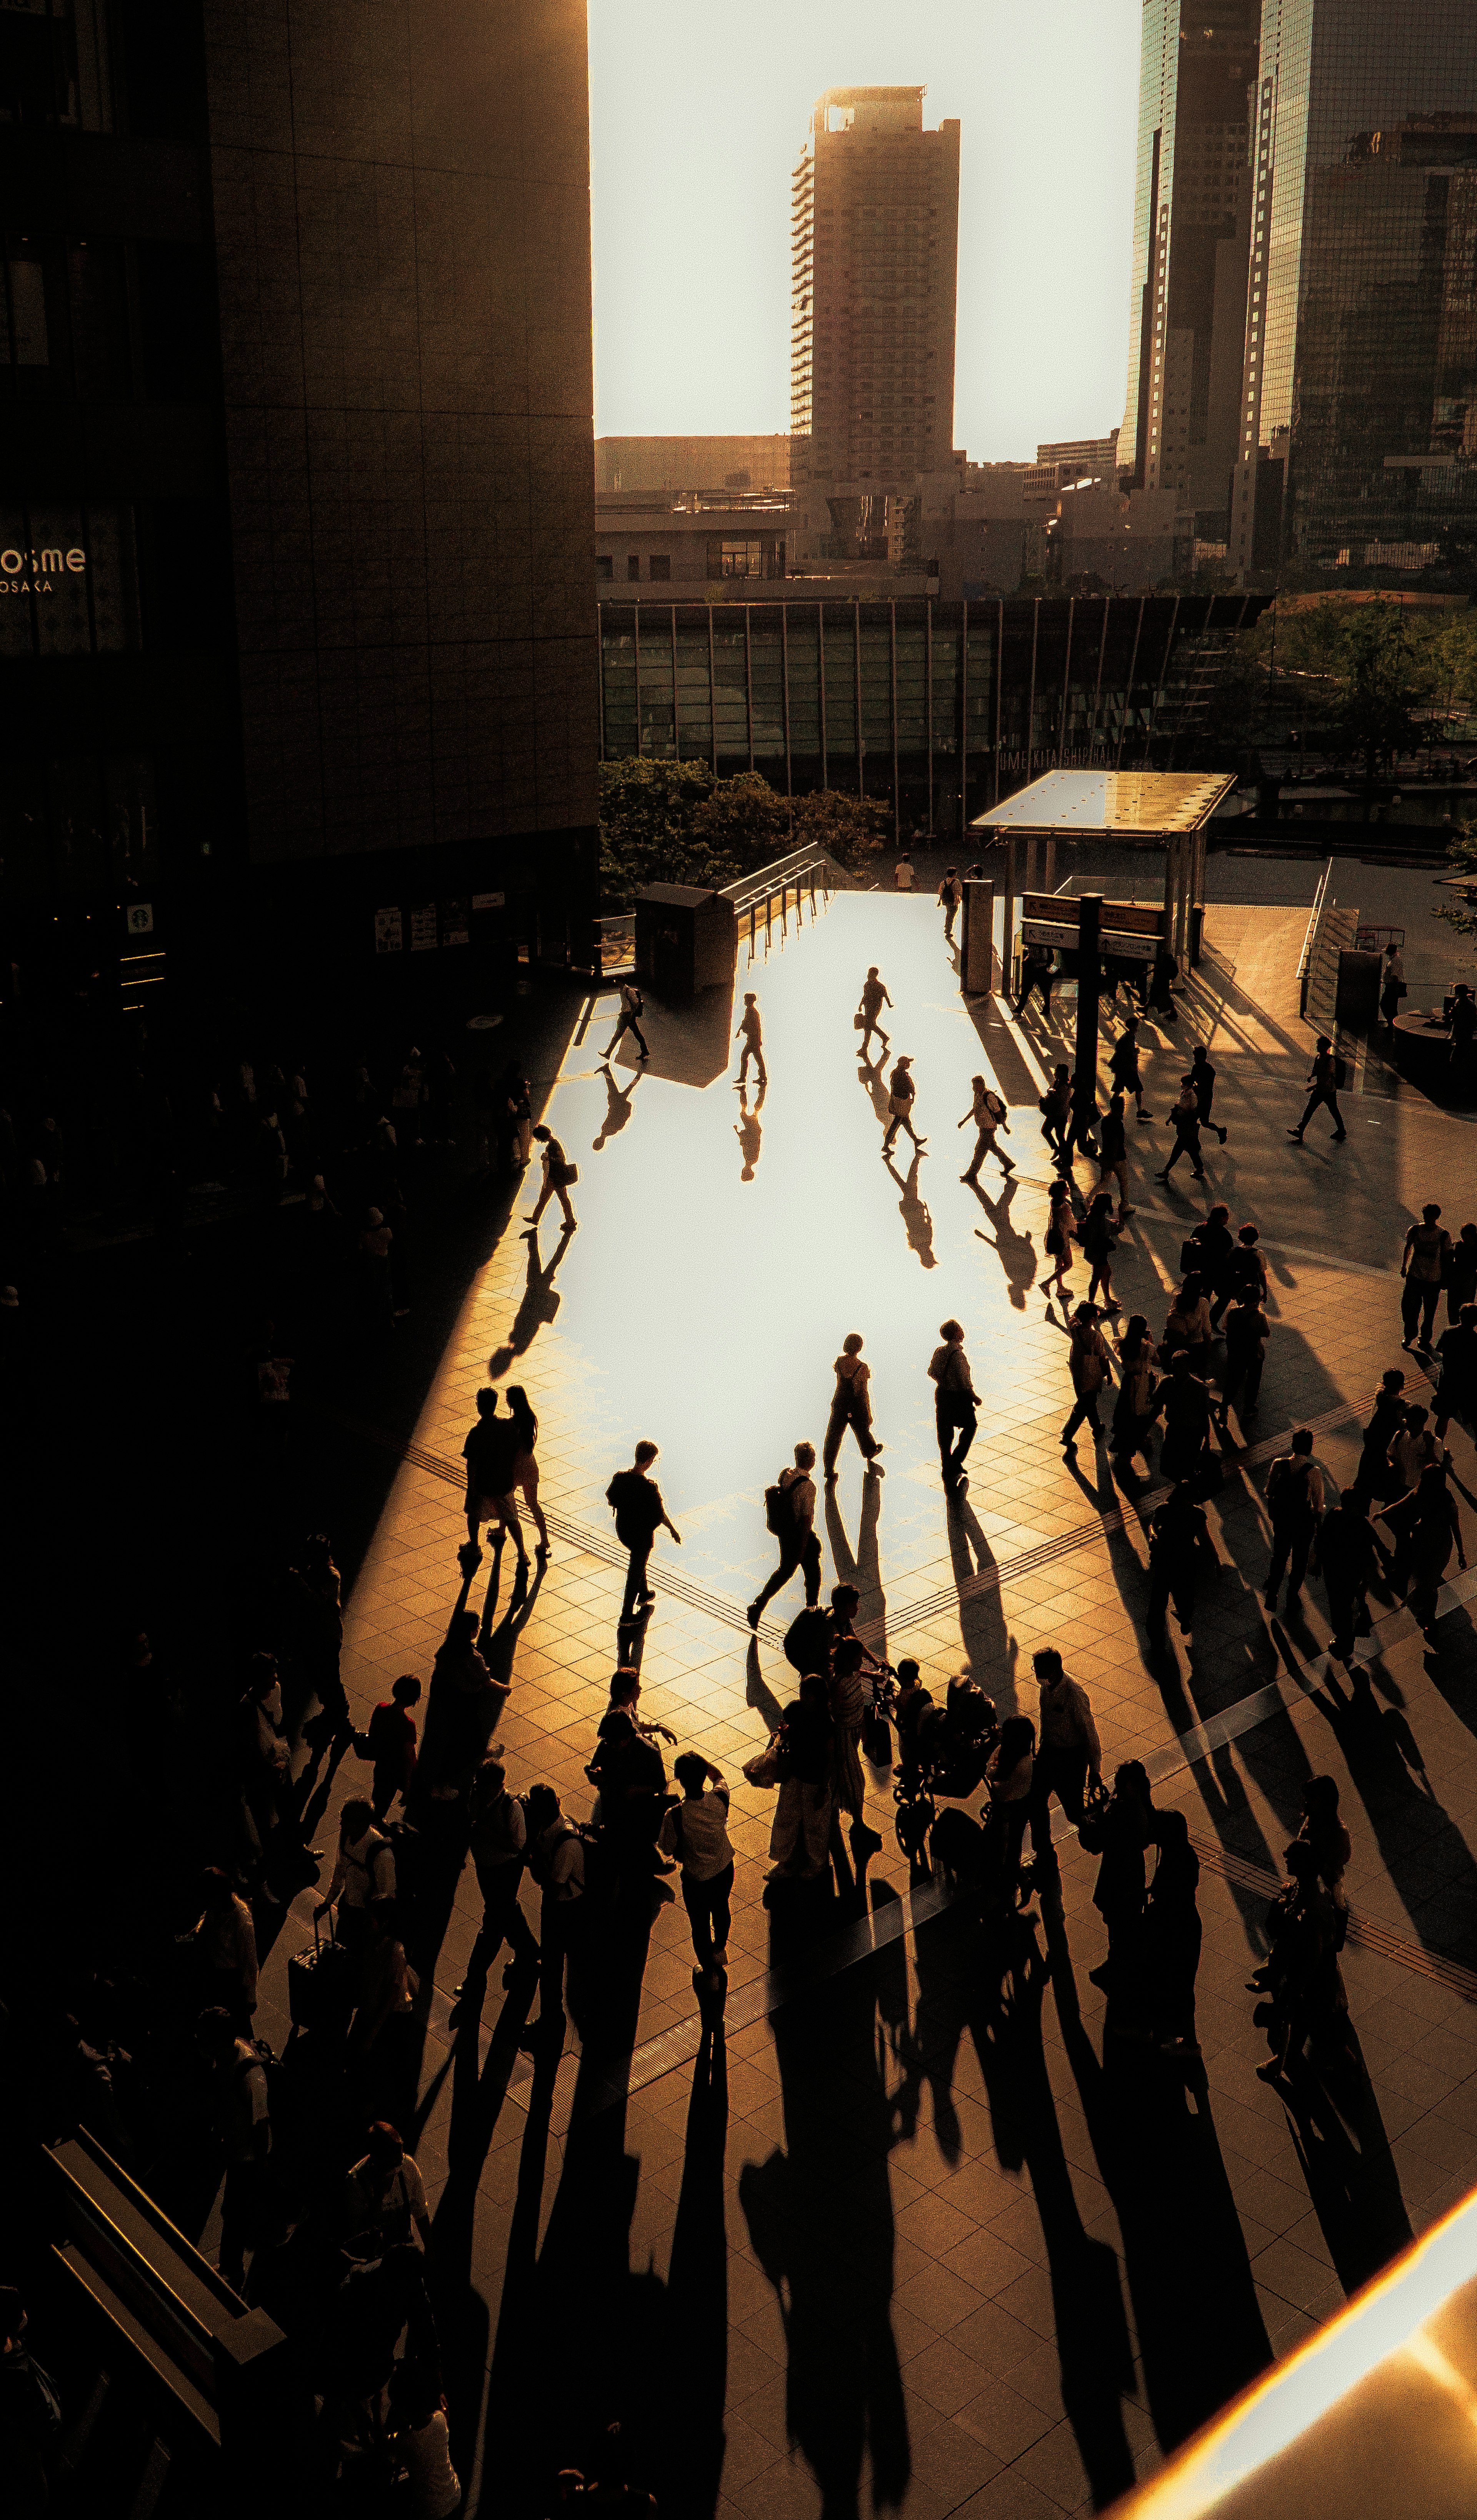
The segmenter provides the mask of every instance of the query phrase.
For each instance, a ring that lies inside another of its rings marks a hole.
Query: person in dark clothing
[[[1420,1224],[1412,1226],[1406,1235],[1401,1266],[1403,1347],[1430,1347],[1442,1282],[1453,1249],[1451,1236],[1440,1224],[1441,1209],[1438,1203],[1424,1205]]]
[[[1121,1224],[1136,1211],[1128,1196],[1127,1142],[1124,1115],[1124,1098],[1121,1090],[1115,1090],[1101,1122],[1098,1158],[1099,1172],[1099,1191],[1110,1191],[1110,1185],[1115,1179],[1118,1187],[1117,1224]]]
[[[803,1440],[794,1446],[793,1464],[783,1467],[766,1495],[766,1521],[779,1543],[779,1563],[745,1612],[751,1628],[756,1629],[766,1603],[800,1570],[803,1574],[807,1606],[818,1604],[822,1570],[821,1544],[815,1530],[816,1490],[813,1475],[816,1458],[814,1446]]]
[[[424,1795],[436,1802],[461,1801],[468,1791],[511,1692],[511,1684],[493,1678],[477,1646],[477,1614],[459,1605],[452,1612],[445,1639],[432,1663],[423,1745],[416,1772],[416,1795],[418,1806]]]
[[[1436,1347],[1442,1370],[1435,1407],[1434,1433],[1438,1442],[1443,1442],[1454,1416],[1470,1426],[1477,1422],[1477,1302],[1463,1305],[1456,1323],[1443,1333]]]
[[[1287,1576],[1289,1607],[1295,1603],[1306,1579],[1310,1557],[1322,1513],[1323,1490],[1321,1473],[1313,1456],[1314,1439],[1311,1430],[1301,1429],[1293,1434],[1289,1453],[1275,1460],[1269,1471],[1266,1494],[1272,1524],[1273,1547],[1265,1596],[1268,1608],[1276,1609],[1284,1572]]]
[[[1220,1417],[1222,1430],[1228,1429],[1230,1410],[1234,1405],[1243,1423],[1257,1410],[1270,1327],[1253,1288],[1247,1287],[1240,1293],[1225,1324],[1227,1371]]]
[[[1366,1598],[1367,1585],[1379,1568],[1383,1552],[1368,1519],[1368,1500],[1356,1486],[1342,1488],[1338,1506],[1324,1517],[1319,1533],[1319,1559],[1327,1597],[1331,1631],[1329,1653],[1347,1663],[1352,1657],[1356,1636],[1368,1634],[1372,1625]]]
[[[1391,1580],[1396,1590],[1406,1598],[1423,1629],[1428,1631],[1434,1623],[1440,1587],[1455,1544],[1460,1570],[1467,1570],[1458,1511],[1442,1465],[1432,1464],[1422,1471],[1416,1488],[1386,1509],[1384,1517],[1398,1537]]]
[[[1214,1129],[1221,1144],[1225,1145],[1228,1135],[1227,1129],[1213,1120],[1212,1113],[1216,1083],[1216,1071],[1203,1045],[1197,1045],[1192,1052],[1191,1073],[1201,1127]]]
[[[1115,1090],[1127,1098],[1131,1095],[1135,1100],[1137,1120],[1146,1123],[1153,1117],[1143,1109],[1142,1087],[1140,1063],[1139,1019],[1132,1016],[1114,1046],[1109,1058],[1109,1072]]]
[[[382,1820],[397,1792],[408,1801],[417,1760],[417,1723],[409,1711],[422,1697],[422,1685],[418,1676],[407,1674],[395,1679],[389,1699],[377,1704],[366,1732],[355,1747],[374,1764],[370,1798],[376,1821]]]
[[[498,1392],[486,1385],[476,1395],[477,1419],[466,1438],[462,1452],[467,1464],[467,1493],[468,1557],[473,1566],[481,1561],[480,1535],[484,1523],[490,1527],[496,1548],[501,1548],[504,1532],[511,1515],[520,1558],[525,1556],[515,1509],[510,1503],[514,1461],[517,1446],[516,1431],[511,1419],[498,1416]]]
[[[1193,1372],[1190,1351],[1181,1348],[1172,1355],[1168,1372],[1155,1391],[1148,1418],[1164,1416],[1165,1432],[1161,1454],[1161,1470],[1170,1481],[1191,1480],[1205,1462],[1211,1440],[1212,1407],[1204,1381]]]
[[[468,1962],[466,1976],[456,1991],[458,1999],[482,1992],[492,1963],[506,1941],[511,1957],[503,1979],[507,1988],[519,1967],[535,1970],[540,1958],[539,1945],[525,1918],[518,1895],[526,1861],[527,1833],[523,1804],[508,1790],[503,1761],[490,1753],[475,1772],[468,1799],[469,1844],[483,1904],[482,1920]]]
[[[1458,1322],[1463,1306],[1477,1300],[1477,1223],[1469,1222],[1463,1225],[1454,1242],[1449,1257],[1447,1275],[1449,1323],[1454,1326]]]
[[[1362,1450],[1354,1484],[1364,1496],[1386,1502],[1392,1491],[1393,1477],[1388,1458],[1390,1445],[1407,1423],[1406,1375],[1400,1369],[1386,1370],[1364,1432]]]
[[[1201,1926],[1196,1900],[1200,1863],[1189,1841],[1188,1825],[1182,1811],[1157,1812],[1158,1858],[1144,1905],[1141,1958],[1146,2028],[1164,2053],[1198,2056],[1195,2035],[1195,1987],[1201,1945]]]
[[[1179,974],[1177,957],[1161,942],[1157,947],[1149,974],[1147,994],[1147,1006],[1170,1022],[1178,1021],[1178,1011],[1174,1003],[1173,988]]]
[[[973,1390],[971,1373],[963,1347],[964,1330],[957,1321],[949,1320],[940,1325],[941,1345],[935,1351],[927,1371],[935,1385],[936,1428],[944,1485],[951,1490],[957,1488],[963,1474],[963,1464],[977,1428],[978,1394]]]
[[[629,1553],[621,1615],[623,1626],[651,1607],[655,1598],[648,1582],[649,1562],[656,1532],[664,1526],[679,1547],[682,1540],[667,1512],[658,1488],[649,1472],[659,1452],[655,1444],[646,1439],[636,1445],[632,1466],[615,1474],[606,1488],[606,1501],[614,1512],[616,1535]]]
[[[1072,1091],[1069,1070],[1064,1062],[1054,1066],[1052,1082],[1046,1093],[1040,1100],[1043,1137],[1059,1161],[1065,1160],[1065,1136],[1072,1109]]]
[[[1071,1118],[1062,1141],[1061,1152],[1064,1161],[1069,1163],[1075,1151],[1080,1150],[1090,1157],[1096,1157],[1098,1121],[1096,1077],[1092,1072],[1078,1072],[1074,1078],[1071,1093]]]
[[[1108,1802],[1097,1816],[1084,1821],[1078,1831],[1083,1848],[1101,1857],[1093,1898],[1107,1926],[1109,1947],[1106,1960],[1089,1972],[1092,1982],[1116,1995],[1134,1962],[1142,1922],[1145,1889],[1144,1850],[1156,1839],[1156,1820],[1147,1774],[1141,1762],[1131,1761],[1118,1766]]]
[[[1118,1230],[1113,1218],[1111,1193],[1100,1189],[1093,1199],[1083,1223],[1080,1238],[1083,1254],[1093,1265],[1087,1299],[1090,1303],[1097,1301],[1100,1289],[1102,1310],[1116,1313],[1121,1309],[1113,1295],[1111,1281],[1112,1253],[1118,1238]]]
[[[1182,1079],[1180,1095],[1170,1114],[1175,1131],[1175,1146],[1164,1167],[1154,1178],[1166,1184],[1182,1155],[1189,1154],[1193,1179],[1205,1179],[1199,1137],[1200,1119],[1191,1077],[1187,1072]]]
[[[668,1728],[643,1722],[638,1715],[641,1687],[639,1672],[625,1667],[612,1675],[609,1705],[600,1724],[597,1750],[587,1772],[599,1790],[602,1827],[611,1852],[619,1883],[632,1890],[649,1892],[654,1873],[671,1868],[657,1853],[657,1837],[668,1803],[666,1769],[656,1738],[675,1739]],[[659,1899],[671,1895],[658,1890]]]
[[[905,1792],[910,1794],[917,1789],[919,1764],[920,1732],[929,1713],[940,1714],[928,1689],[921,1685],[919,1667],[915,1660],[905,1659],[896,1666],[896,1689],[891,1708],[891,1716],[896,1734],[900,1777]]]
[[[1295,1143],[1302,1144],[1307,1126],[1319,1107],[1325,1104],[1334,1120],[1333,1143],[1341,1142],[1348,1136],[1339,1109],[1336,1097],[1343,1061],[1335,1056],[1329,1036],[1319,1035],[1315,1058],[1309,1079],[1309,1099],[1297,1127],[1286,1134]]]
[[[1266,1262],[1259,1244],[1259,1229],[1249,1222],[1240,1228],[1234,1244],[1228,1252],[1217,1274],[1216,1298],[1211,1310],[1211,1327],[1216,1330],[1227,1308],[1248,1289],[1254,1291],[1258,1304],[1266,1304],[1268,1289]]]
[[[1187,1634],[1192,1626],[1198,1577],[1207,1561],[1216,1563],[1205,1515],[1186,1484],[1180,1482],[1149,1522],[1149,1558],[1150,1591],[1145,1625],[1151,1642],[1162,1642],[1166,1633],[1166,1612],[1172,1600],[1181,1631]]]
[[[1201,1279],[1203,1290],[1209,1294],[1219,1283],[1235,1245],[1229,1225],[1229,1208],[1223,1203],[1216,1203],[1189,1237],[1188,1241],[1193,1247],[1192,1255],[1182,1252],[1182,1269],[1193,1269]]]
[[[1474,1039],[1477,1035],[1477,998],[1470,984],[1456,983],[1450,1021],[1451,1046],[1450,1066],[1456,1076],[1463,1077],[1470,1066]]]
[[[1012,1010],[1017,1020],[1021,1018],[1033,988],[1040,994],[1044,1017],[1050,1017],[1053,970],[1052,951],[1048,946],[1027,943],[1022,958],[1019,992]]]

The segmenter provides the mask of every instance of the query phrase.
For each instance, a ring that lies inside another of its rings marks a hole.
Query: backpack
[[[473,1858],[496,1863],[513,1862],[524,1852],[514,1845],[511,1817],[516,1805],[515,1798],[507,1792],[506,1784],[498,1787],[495,1793],[487,1791],[489,1780],[478,1780],[472,1787],[469,1846]]]
[[[987,1089],[984,1099],[987,1125],[1000,1126],[1007,1118],[1007,1106],[1002,1098],[992,1089]]]
[[[528,1845],[528,1868],[531,1877],[541,1890],[550,1887],[553,1859],[559,1847],[571,1838],[583,1836],[583,1832],[566,1815],[560,1814],[554,1835],[546,1843],[530,1834]]]
[[[828,1613],[816,1605],[799,1612],[789,1626],[783,1642],[784,1658],[800,1676],[824,1671],[828,1668],[830,1639],[830,1625]]]
[[[766,1528],[782,1541],[792,1537],[796,1528],[793,1490],[801,1483],[795,1479],[787,1487],[776,1483],[765,1488],[764,1497]]]

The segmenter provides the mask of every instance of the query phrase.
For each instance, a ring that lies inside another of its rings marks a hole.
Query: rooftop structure
[[[1197,832],[1236,784],[1234,775],[1103,770],[1084,772],[1053,771],[974,819],[973,828],[1110,839],[1122,844],[1161,844],[1165,835]]]

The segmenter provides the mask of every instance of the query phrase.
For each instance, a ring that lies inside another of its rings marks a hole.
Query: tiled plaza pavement
[[[1362,1059],[1348,1096],[1349,1143],[1289,1148],[1309,1048],[1294,982],[1306,908],[1220,908],[1174,1040],[1149,1032],[1148,1107],[1164,1113],[1194,1036],[1210,1040],[1228,1147],[1207,1140],[1210,1189],[1263,1228],[1276,1314],[1262,1403],[1212,1513],[1224,1567],[1167,1664],[1146,1657],[1141,1519],[1083,1454],[1063,1462],[1064,1318],[1040,1295],[1047,1176],[1033,1098],[1067,1031],[966,1011],[930,903],[848,895],[756,967],[770,1079],[761,1109],[733,1090],[718,1017],[650,1014],[651,1073],[599,1071],[605,1011],[567,1051],[549,1116],[580,1165],[575,1237],[507,1238],[472,1285],[419,1425],[345,1436],[411,1446],[348,1607],[344,1678],[361,1717],[400,1670],[427,1671],[456,1594],[461,1445],[487,1364],[531,1394],[555,1552],[515,1637],[502,1739],[516,1785],[547,1778],[577,1813],[611,1663],[620,1569],[603,1488],[647,1433],[683,1548],[661,1539],[643,1702],[732,1777],[738,1869],[726,2037],[701,2038],[680,1906],[653,1928],[627,2076],[576,2112],[573,2047],[550,2092],[499,2033],[496,1972],[477,2049],[446,2020],[478,1914],[469,1867],[428,1986],[418,2156],[438,2201],[437,2248],[458,2297],[454,2428],[490,2511],[512,2436],[557,2444],[584,2353],[619,2361],[661,2450],[664,2520],[675,2512],[1021,2514],[1098,2507],[1467,2185],[1477,2132],[1477,1986],[1429,1955],[1477,1964],[1477,1662],[1458,1582],[1432,1650],[1397,1609],[1378,1624],[1372,1714],[1350,1714],[1329,1676],[1321,1599],[1277,1625],[1262,1611],[1265,1467],[1283,1429],[1310,1419],[1332,1480],[1351,1475],[1367,1397],[1401,1350],[1395,1274],[1405,1225],[1434,1195],[1455,1226],[1477,1201],[1477,1140]],[[738,1775],[789,1675],[778,1647],[795,1586],[752,1645],[740,1611],[773,1557],[760,1499],[797,1436],[822,1436],[832,1358],[849,1328],[865,1332],[886,1477],[867,1483],[850,1449],[825,1527],[828,1583],[855,1568],[872,1631],[937,1680],[968,1665],[1002,1704],[1035,1712],[1029,1653],[1050,1638],[1092,1692],[1108,1761],[1141,1755],[1202,1847],[1199,2033],[1211,2088],[1205,2107],[1103,2052],[1092,1864],[1065,1840],[1062,1903],[994,1993],[966,1920],[909,1888],[889,1831],[861,1924],[840,1912],[820,1954],[775,1977],[761,1891],[773,1803]],[[1252,2075],[1265,2049],[1242,1982],[1304,1776],[1337,1775],[1355,1842],[1346,1984],[1369,2077],[1293,2110]],[[873,1086],[858,1077],[851,1014],[869,962],[891,987],[893,1049],[914,1052],[926,1154],[884,1164]],[[946,1518],[924,1368],[947,1312],[962,1319],[983,1409],[965,1509]],[[1204,1205],[1181,1167],[1169,1192],[1144,1179],[1114,1273],[1121,1299],[1161,1325],[1184,1233]],[[1017,1185],[961,1187],[970,1073],[993,1072],[1013,1107]],[[530,2362],[533,2309],[554,2284],[575,2352]],[[267,1968],[263,2028],[273,2030],[295,1918]],[[1130,1130],[1144,1177],[1172,1143],[1164,1125]],[[1472,1485],[1472,1447],[1453,1430],[1458,1481]]]

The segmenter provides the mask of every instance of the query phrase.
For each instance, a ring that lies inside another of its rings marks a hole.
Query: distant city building
[[[657,587],[738,579],[783,580],[786,572],[786,541],[793,514],[782,496],[688,493],[680,502],[635,492],[596,493],[596,575],[598,591],[614,584]]]
[[[676,435],[597,437],[596,442],[596,493],[651,493],[677,495],[692,491],[784,492],[790,480],[790,441],[786,432],[759,435]]]
[[[1037,467],[1052,466],[1072,473],[1086,472],[1097,474],[1107,472],[1116,465],[1120,429],[1116,428],[1104,437],[1041,443],[1037,446],[1036,463]]]
[[[1477,9],[1471,0],[1423,0],[1417,9],[1358,0],[1267,0],[1256,101],[1255,207],[1231,562],[1243,579],[1271,575],[1299,586],[1477,585]]]
[[[1230,0],[1211,13],[1186,0],[1143,0],[1128,391],[1118,454],[1125,486],[1148,492],[1172,491],[1225,554],[1232,469],[1237,459],[1251,213],[1251,122],[1257,73],[1262,0]],[[1274,21],[1282,0],[1267,0]]]
[[[838,536],[900,537],[905,527],[896,516],[855,513],[847,501],[901,498],[920,476],[952,468],[960,142],[958,120],[924,131],[921,87],[835,88],[820,98],[792,183],[791,479],[840,503],[830,520]]]

